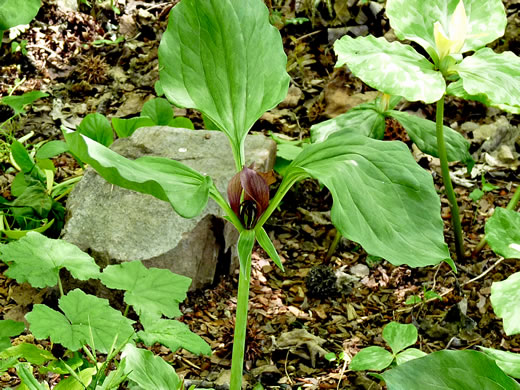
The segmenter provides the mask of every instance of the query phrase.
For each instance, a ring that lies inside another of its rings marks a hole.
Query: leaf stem
[[[443,131],[444,103],[444,96],[437,102],[436,109],[436,130],[438,151],[441,167],[442,176],[446,195],[450,204],[452,220],[452,224],[455,237],[455,242],[457,261],[460,262],[464,259],[464,245],[461,222],[457,200],[453,187],[450,176],[447,154]]]
[[[520,185],[517,187],[513,196],[506,207],[507,210],[515,210],[520,200]],[[485,235],[483,235],[483,236],[478,244],[475,248],[472,254],[473,258],[474,257],[484,248],[487,243],[487,240]]]
[[[64,292],[60,276],[59,275],[58,273],[58,286],[60,294],[60,297],[63,297],[64,296]]]
[[[232,356],[230,390],[241,390],[242,381],[243,363],[245,351],[245,342],[247,330],[247,324],[250,282],[251,266],[251,256],[248,256],[248,260],[244,267],[240,267],[239,281],[237,299],[237,304],[234,337]]]
[[[127,317],[129,310],[130,305],[128,303],[125,307],[125,309],[123,315],[125,317]]]

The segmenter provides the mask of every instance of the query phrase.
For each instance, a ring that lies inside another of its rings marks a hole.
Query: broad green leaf
[[[301,152],[303,149],[303,147],[291,144],[282,143],[277,145],[277,152],[276,156],[284,159],[290,161],[294,160]]]
[[[119,385],[126,380],[127,376],[124,372],[126,364],[126,362],[124,359],[117,367],[117,369],[110,372],[105,378],[102,384],[97,386],[95,390],[109,390],[120,389]]]
[[[434,22],[440,22],[445,31],[449,31],[449,21],[460,0],[427,1],[421,0],[388,0],[386,4],[386,13],[397,36],[401,40],[408,39],[418,43],[426,49],[435,48],[434,27]],[[501,0],[463,0],[467,18],[467,32],[464,46],[460,52],[475,50],[487,44],[504,35],[505,27],[507,22],[504,7]]]
[[[374,103],[366,103],[355,107],[347,112],[327,121],[322,122],[311,127],[311,138],[312,142],[320,142],[325,140],[331,134],[340,131],[348,131],[367,136],[372,138],[379,139],[383,138],[386,126],[385,121],[385,116],[376,110]]]
[[[176,161],[170,159],[157,157],[142,157],[135,160],[129,160],[98,143],[76,132],[64,134],[71,151],[83,161],[89,164],[106,180],[115,185],[139,192],[152,195],[161,200],[168,201],[176,212],[183,217],[190,218],[198,215],[206,205],[209,197],[209,190],[213,184],[211,179]]]
[[[261,247],[265,250],[267,254],[278,267],[284,272],[284,268],[280,258],[271,240],[267,234],[263,227],[258,227],[255,229],[256,239]]]
[[[11,152],[16,163],[21,169],[23,173],[28,173],[32,171],[35,165],[34,161],[25,148],[21,143],[15,140],[11,146]]]
[[[415,359],[420,358],[427,355],[426,353],[418,349],[414,348],[409,348],[401,352],[396,355],[396,362],[398,365],[406,363],[408,361]]]
[[[253,247],[255,243],[255,230],[243,230],[240,234],[237,245],[238,252],[241,269],[243,270],[244,274],[246,274],[245,272],[250,266]]]
[[[125,361],[125,373],[128,374],[128,378],[139,385],[142,389],[175,390],[180,389],[182,385],[180,380],[172,367],[159,356],[155,356],[152,352],[144,349],[140,349],[129,343],[124,348],[121,356]]]
[[[96,367],[90,367],[80,371],[77,375],[81,382],[81,384],[75,377],[71,376],[60,381],[56,387],[52,390],[83,390],[88,387],[88,385],[92,382],[92,378],[96,373]]]
[[[131,136],[138,128],[144,127],[148,127],[156,125],[154,121],[150,118],[141,116],[142,117],[128,118],[130,119],[115,118],[117,117],[112,118],[112,125],[115,131],[119,138],[123,138]]]
[[[449,258],[449,250],[444,242],[443,223],[440,217],[440,200],[433,185],[431,175],[417,164],[405,144],[395,141],[381,141],[350,133],[339,132],[332,135],[324,142],[308,145],[288,169],[281,186],[288,185],[309,176],[316,178],[330,190],[334,201],[331,213],[332,221],[344,237],[361,244],[370,255],[383,257],[395,265],[406,264],[412,267],[418,267],[436,264]]]
[[[490,390],[509,390],[520,389],[520,385],[502,372],[492,359],[480,352],[467,350],[461,351],[444,350],[433,353],[421,358],[411,360],[381,374],[389,390],[408,390],[412,389],[431,390],[449,389],[454,390],[483,389]]]
[[[478,101],[486,105],[490,106],[494,106],[508,112],[515,114],[520,114],[520,105],[514,106],[509,105],[505,104],[496,104],[489,100],[488,96],[482,93],[475,95],[471,95],[465,91],[463,87],[463,82],[461,78],[459,80],[448,85],[446,93],[466,100],[471,100]]]
[[[42,218],[46,218],[51,210],[53,205],[53,199],[48,195],[47,190],[43,183],[30,177],[29,175],[25,175],[24,181],[28,184],[23,193],[16,198],[10,205],[14,206],[15,208],[28,207],[32,208],[36,214]]]
[[[37,150],[36,157],[38,159],[44,159],[51,158],[68,151],[68,147],[66,143],[58,140],[54,140],[46,143]]]
[[[138,337],[148,346],[152,346],[157,342],[169,348],[172,352],[176,352],[178,349],[183,348],[194,354],[199,355],[204,355],[211,356],[211,349],[207,342],[198,335],[192,332],[189,327],[185,324],[176,320],[160,319],[148,316],[141,316],[141,322],[144,327],[144,331],[138,331]]]
[[[382,337],[389,345],[395,355],[404,349],[416,343],[418,335],[416,327],[412,324],[402,324],[392,321],[385,326],[383,330]]]
[[[168,126],[178,128],[184,128],[194,130],[194,126],[192,121],[188,118],[184,117],[176,117],[174,118],[169,121]]]
[[[19,96],[6,96],[0,99],[0,103],[5,104],[11,107],[14,111],[16,115],[25,113],[24,106],[31,104],[35,101],[41,98],[49,96],[49,94],[38,91],[32,91]],[[4,4],[6,0],[0,0],[0,25],[2,22],[3,6],[2,1]],[[27,4],[33,1],[35,0],[27,0]],[[21,3],[17,2],[17,6]],[[1,25],[0,26],[0,30],[2,30]]]
[[[25,316],[30,324],[30,330],[37,339],[44,339],[50,337],[52,342],[61,344],[72,351],[77,351],[84,345],[89,345],[100,353],[108,353],[115,340],[126,340],[133,334],[132,321],[122,316],[120,312],[110,307],[108,300],[89,295],[78,289],[76,289],[59,299],[59,306],[63,314],[52,309],[45,305],[39,304],[35,305],[32,311]]]
[[[506,334],[511,335],[520,333],[520,308],[518,304],[520,300],[520,272],[516,272],[503,281],[493,283],[491,287],[491,294],[490,299],[495,313],[498,317],[503,319],[503,326]]]
[[[346,35],[335,42],[334,49],[338,57],[336,68],[347,64],[354,75],[373,88],[390,95],[399,95],[410,101],[423,101],[428,104],[438,101],[445,93],[446,85],[441,72],[434,70],[434,65],[410,46],[395,42],[390,43],[383,38],[376,38],[372,36],[353,38]]]
[[[125,303],[132,305],[138,314],[147,313],[159,315],[163,314],[168,317],[178,317],[182,315],[179,309],[179,303],[186,299],[186,293],[191,283],[191,279],[185,276],[175,274],[168,270],[156,268],[147,268],[139,261],[131,261],[116,265],[110,265],[106,267],[100,277],[101,282],[106,286],[113,289],[125,290],[124,299]]]
[[[2,373],[13,367],[18,363],[18,359],[16,358],[7,358],[9,359],[1,360],[0,361],[0,373]]]
[[[57,373],[58,374],[65,375],[70,373],[69,369],[75,370],[81,367],[84,363],[82,356],[79,352],[75,352],[71,358],[66,359],[54,360],[49,363],[45,366],[39,368],[40,374],[45,374],[49,372]]]
[[[498,350],[496,349],[479,346],[479,349],[483,351],[487,355],[494,360],[498,366],[507,374],[512,377],[516,378],[520,378],[520,354],[511,352]]]
[[[171,105],[166,99],[162,98],[155,98],[148,101],[144,104],[142,109],[141,116],[148,117],[152,119],[156,125],[162,126],[166,126],[173,118],[174,113]]]
[[[410,138],[417,146],[423,152],[438,158],[438,152],[436,130],[436,126],[435,122],[402,112],[392,110],[388,112],[389,116],[397,120],[405,129]],[[461,161],[465,164],[471,167],[475,164],[469,150],[470,143],[458,132],[446,126],[443,126],[448,161]]]
[[[349,369],[355,371],[373,370],[378,371],[383,370],[391,364],[394,358],[392,354],[388,351],[381,347],[377,346],[372,346],[363,349],[356,354],[352,359],[349,366]]]
[[[37,14],[41,4],[39,0],[26,0],[22,1],[12,0],[0,0],[0,31],[6,30],[17,25],[28,24]]]
[[[485,231],[486,239],[489,245],[494,252],[506,258],[516,258],[520,259],[520,213],[502,208],[497,207],[491,218],[485,223]]]
[[[32,370],[33,372],[32,366],[28,363],[20,363],[16,365],[17,374],[22,382],[18,389],[24,385],[30,390],[47,390],[50,388],[45,384],[39,383],[34,376]]]
[[[23,343],[13,346],[0,353],[0,359],[7,359],[13,357],[18,358],[16,359],[23,358],[28,362],[35,365],[42,365],[49,361],[56,360],[56,359],[51,352],[43,349],[38,348],[36,345],[27,343]]]
[[[93,113],[87,115],[81,122],[77,129],[78,132],[103,145],[108,147],[112,144],[114,139],[111,125],[109,121],[105,116],[98,113]]]
[[[464,58],[462,62],[457,65],[456,69],[462,80],[464,90],[470,95],[478,95],[483,94],[488,98],[492,105],[520,106],[520,95],[518,92],[520,88],[520,58],[511,52],[495,53],[490,48],[483,48],[472,55]]]
[[[56,286],[60,268],[66,268],[74,278],[82,280],[99,277],[99,269],[92,257],[82,251],[74,245],[62,240],[48,238],[38,232],[28,232],[26,236],[17,241],[13,241],[8,244],[0,246],[0,259],[10,266],[5,275],[17,280],[19,283],[28,282],[34,287],[41,288],[49,286]]]
[[[25,329],[25,323],[11,320],[0,320],[0,351],[1,351],[11,346],[10,338],[20,335]],[[0,355],[1,358],[1,352]]]
[[[250,128],[265,111],[274,107],[286,97],[290,78],[286,71],[286,59],[279,31],[269,23],[268,9],[261,0],[183,0],[171,10],[168,27],[162,38],[159,49],[160,79],[162,88],[167,98],[178,106],[198,109],[229,136],[236,158],[239,154],[243,166],[244,154],[243,143]]]

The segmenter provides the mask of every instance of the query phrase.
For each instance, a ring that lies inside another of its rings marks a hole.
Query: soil
[[[383,260],[370,257],[355,243],[342,238],[332,256],[326,256],[336,233],[330,221],[331,195],[315,181],[307,180],[295,186],[266,226],[287,269],[282,273],[259,247],[254,251],[245,370],[247,383],[252,387],[259,381],[266,389],[383,389],[379,381],[364,372],[343,371],[343,361],[327,361],[322,352],[346,353],[347,359],[364,347],[385,344],[381,336],[383,327],[391,321],[415,324],[420,332],[417,347],[428,353],[446,348],[467,349],[482,345],[520,353],[520,335],[506,336],[500,319],[495,316],[489,300],[491,282],[502,280],[519,270],[518,261],[502,260],[487,247],[472,257],[472,252],[483,234],[485,222],[496,207],[506,207],[518,182],[518,164],[491,166],[481,159],[476,162],[486,180],[497,187],[476,202],[469,197],[471,191],[481,186],[481,176],[464,175],[465,167],[452,163],[452,169],[461,179],[455,187],[461,207],[467,258],[457,263],[459,272],[455,275],[447,264],[417,269],[394,266]],[[52,0],[44,0],[42,8],[29,28],[13,40],[19,42],[26,40],[26,53],[12,52],[8,36],[0,48],[0,95],[7,95],[14,86],[16,95],[36,89],[51,95],[36,102],[15,125],[16,138],[31,134],[30,144],[61,138],[60,125],[76,126],[87,113],[97,112],[109,116],[128,117],[138,115],[145,101],[155,96],[154,84],[158,77],[157,49],[173,2],[127,0],[118,2],[121,15],[115,14],[108,4],[91,1],[92,7],[83,4],[77,12],[60,9]],[[310,126],[334,116],[363,101],[371,90],[345,69],[334,69],[333,40],[348,26],[351,33],[366,32],[379,36],[390,36],[389,24],[378,2],[355,2],[345,10],[335,1],[330,13],[325,0],[315,7],[311,1],[266,0],[274,24],[280,29],[288,59],[288,67],[292,80],[289,98],[258,120],[252,131],[267,134],[273,132],[298,140],[308,137]],[[183,351],[173,354],[165,347],[154,347],[153,351],[172,363],[178,374],[189,380],[215,381],[229,370],[231,354],[237,282],[235,275],[222,280],[215,286],[192,294],[182,306],[184,323],[208,341],[214,352],[211,357],[198,357]],[[471,102],[448,98],[445,123],[460,128],[464,122],[491,123],[503,116],[516,127],[520,118]],[[41,294],[0,274],[0,318],[15,318],[43,299]],[[419,164],[431,172],[441,198],[446,241],[454,253],[448,203],[444,196],[438,161],[416,153]],[[55,160],[58,182],[81,172],[74,159],[64,154]],[[9,198],[13,173],[7,160],[0,160],[0,195]],[[519,54],[518,30],[509,30],[507,37],[494,47],[498,50],[509,49]],[[400,107],[434,120],[434,106],[408,102]],[[405,303],[410,296],[423,294],[426,289],[435,291],[442,298],[411,305]],[[176,115],[187,115],[199,129],[203,124],[200,113],[190,109],[176,109]],[[520,5],[514,0],[505,2],[510,21],[518,23]],[[386,138],[407,141],[398,125],[388,122]],[[14,386],[20,381],[11,371],[0,378],[0,387]],[[478,151],[482,143],[469,132],[464,133],[472,143],[471,152]],[[352,274],[340,289],[326,282]],[[0,106],[0,121],[10,115]]]

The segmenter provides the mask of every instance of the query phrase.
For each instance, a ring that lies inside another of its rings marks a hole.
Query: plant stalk
[[[457,261],[461,262],[464,257],[464,245],[460,215],[456,195],[454,191],[450,176],[447,154],[443,131],[444,103],[444,96],[437,102],[436,109],[436,130],[438,151],[441,167],[442,176],[445,189],[445,193],[448,199],[450,205],[453,229],[455,238],[455,242]]]
[[[514,194],[512,198],[506,207],[507,210],[515,210],[520,200],[520,184],[516,189]],[[485,235],[483,235],[483,237],[475,248],[472,254],[474,257],[484,248],[487,243],[487,240]]]
[[[60,276],[58,274],[58,286],[60,294],[60,297],[63,297],[64,296],[64,292]]]
[[[236,315],[232,356],[230,390],[241,390],[242,382],[243,363],[245,351],[245,342],[247,330],[247,324],[250,282],[251,266],[251,257],[250,255],[244,269],[240,268],[237,301]]]

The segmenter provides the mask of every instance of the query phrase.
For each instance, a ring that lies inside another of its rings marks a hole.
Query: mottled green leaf
[[[269,23],[268,9],[261,0],[184,0],[174,7],[170,15],[168,27],[162,38],[159,49],[160,79],[162,88],[167,98],[178,106],[198,109],[229,136],[234,151],[244,159],[243,142],[248,131],[256,120],[267,110],[277,105],[286,96],[290,79],[286,71],[286,59],[279,31]]]
[[[491,218],[486,222],[485,226],[486,240],[494,252],[506,258],[516,258],[520,259],[520,213],[502,208],[497,207]]]
[[[124,300],[127,304],[132,305],[138,314],[147,313],[158,315],[164,315],[170,317],[178,317],[182,314],[179,309],[179,303],[186,299],[186,293],[191,283],[191,279],[185,276],[175,274],[166,269],[151,268],[147,268],[139,261],[131,261],[116,265],[110,265],[104,269],[100,277],[101,282],[106,286],[113,289],[125,290]]]
[[[395,32],[399,39],[408,39],[416,42],[426,49],[435,48],[434,27],[435,22],[440,22],[445,31],[449,31],[449,21],[460,0],[427,1],[421,0],[387,0],[386,7],[386,13]],[[504,7],[501,0],[463,0],[468,22],[468,29],[464,46],[461,52],[475,50],[487,44],[504,35],[505,27],[507,22]]]
[[[332,135],[324,142],[308,145],[288,169],[281,185],[284,186],[309,176],[316,178],[330,190],[334,201],[331,213],[332,221],[344,237],[361,244],[367,252],[373,255],[383,257],[395,265],[406,264],[413,267],[417,267],[436,264],[449,258],[448,248],[444,242],[443,225],[440,215],[440,200],[433,185],[431,175],[417,164],[405,144],[395,141],[381,141],[350,133],[339,132]]]
[[[133,345],[129,343],[124,348],[121,356],[125,361],[125,367],[124,371],[130,380],[134,382],[143,389],[172,390],[177,390],[181,388],[182,384],[178,376],[170,365],[159,356],[154,356],[154,354],[148,350],[137,348]]]
[[[520,377],[520,354],[511,352],[498,350],[496,349],[479,346],[480,350],[490,357],[495,360],[496,364],[507,374],[512,377],[519,379]]]
[[[414,348],[409,348],[401,352],[396,355],[396,362],[398,365],[406,363],[408,361],[426,356],[427,354],[424,352],[418,349]]]
[[[438,158],[438,152],[436,130],[436,126],[435,122],[402,112],[392,110],[388,112],[389,116],[397,120],[405,129],[410,138],[417,146],[423,152]],[[469,151],[470,143],[458,132],[446,126],[443,126],[448,161],[460,161],[471,167],[474,165],[474,161]]]
[[[516,272],[503,281],[493,283],[491,287],[491,294],[490,299],[494,310],[497,317],[502,318],[504,330],[507,335],[520,334],[520,308],[518,304],[520,300],[520,272]]]
[[[392,350],[394,355],[398,353],[409,346],[415,344],[417,340],[418,334],[416,327],[412,324],[402,324],[392,321],[383,328],[383,332],[382,336],[384,340],[388,343]]]
[[[347,112],[329,120],[316,124],[311,127],[311,138],[312,142],[320,142],[325,140],[331,134],[340,131],[349,131],[369,137],[377,139],[382,139],[386,128],[385,119],[384,115],[377,111],[374,103],[366,103],[355,107]]]
[[[169,348],[172,352],[176,352],[178,349],[183,348],[196,355],[211,355],[211,349],[207,342],[198,335],[190,330],[190,328],[184,323],[174,320],[160,319],[147,316],[141,316],[141,322],[144,327],[144,331],[138,331],[138,337],[148,346],[152,346],[157,342]]]
[[[135,160],[129,160],[98,143],[76,132],[64,134],[71,151],[83,161],[89,164],[106,180],[115,185],[139,192],[152,195],[161,200],[168,201],[178,214],[186,218],[191,218],[198,215],[206,205],[209,197],[209,190],[213,184],[210,176],[205,176],[178,162],[170,159],[157,157],[142,157]]]
[[[352,359],[349,366],[349,369],[355,371],[373,370],[378,371],[383,370],[391,364],[394,358],[392,354],[388,351],[381,347],[377,346],[372,346],[363,349],[356,354]]]
[[[520,107],[520,95],[518,92],[520,89],[520,58],[511,52],[495,53],[490,48],[483,48],[472,55],[464,58],[462,62],[457,65],[456,69],[462,80],[464,90],[470,95],[485,95],[492,105],[504,105],[516,107]]]
[[[395,42],[390,43],[383,38],[376,38],[372,36],[353,38],[346,35],[335,42],[334,49],[338,57],[337,67],[347,64],[352,73],[373,88],[388,94],[401,96],[410,101],[423,101],[428,104],[438,101],[444,94],[446,87],[442,74],[434,69],[434,65],[410,46]]]
[[[30,330],[37,339],[45,339],[49,337],[52,342],[61,344],[72,351],[77,351],[84,345],[90,346],[100,353],[108,353],[115,342],[129,339],[134,332],[132,325],[133,321],[122,316],[120,312],[110,307],[108,300],[89,295],[78,289],[76,289],[59,299],[59,307],[64,314],[54,310],[45,305],[39,304],[35,305],[32,311],[25,316],[30,324]]]
[[[408,390],[412,389],[431,390],[449,389],[454,390],[482,389],[491,390],[511,390],[520,389],[520,385],[499,369],[495,362],[484,354],[476,351],[466,350],[460,351],[444,350],[433,353],[421,358],[411,360],[381,374],[389,390]]]
[[[78,247],[63,240],[51,239],[37,232],[28,232],[25,236],[16,241],[0,246],[0,259],[10,266],[5,275],[16,280],[20,283],[27,282],[33,286],[40,288],[57,285],[60,268],[65,268],[71,273],[73,277],[80,280],[95,279],[99,277],[99,268],[92,257],[82,251]]]

